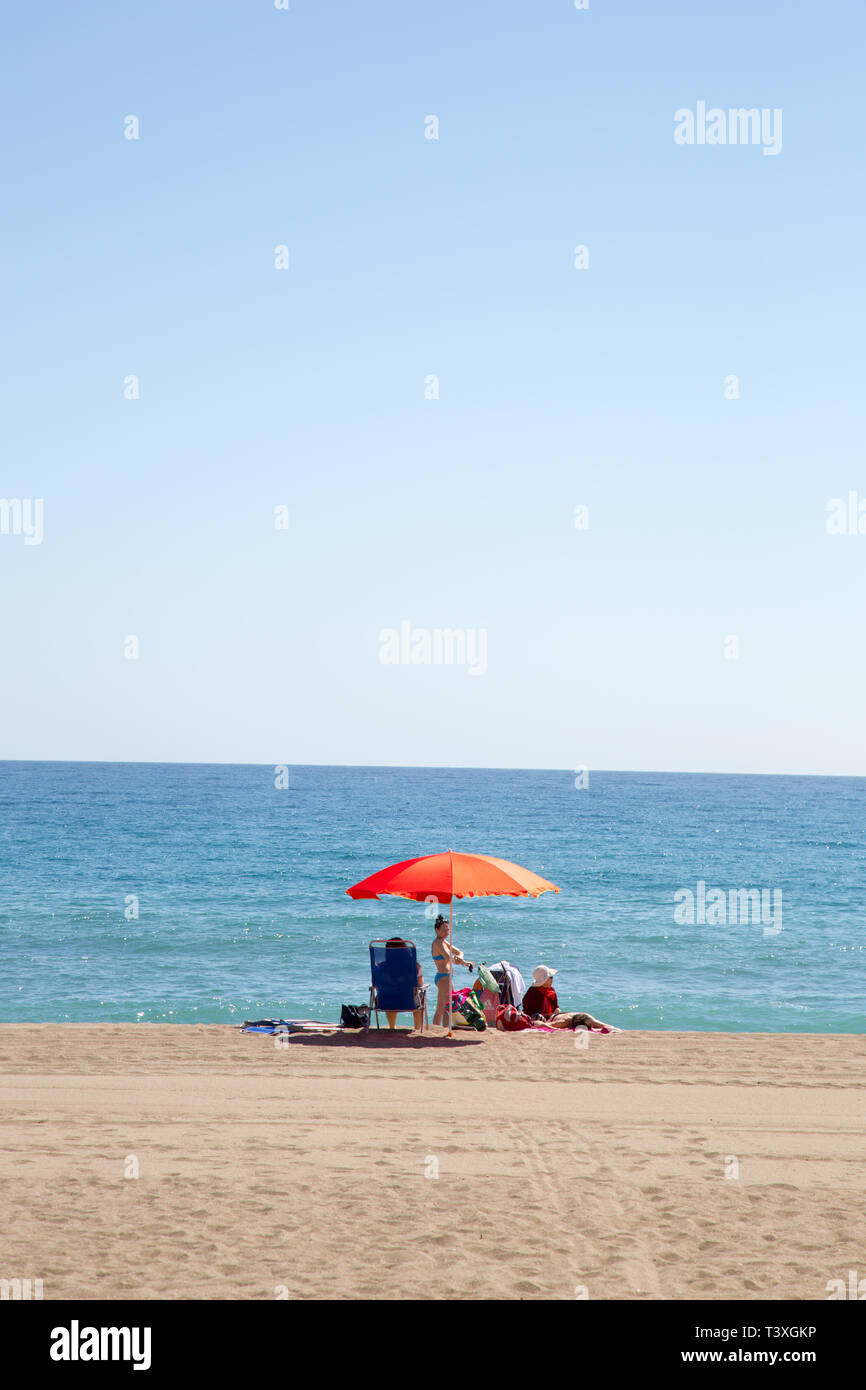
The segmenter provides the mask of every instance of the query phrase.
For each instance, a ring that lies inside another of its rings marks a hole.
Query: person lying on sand
[[[434,981],[437,988],[437,1004],[433,1022],[435,1026],[447,1026],[453,967],[454,962],[466,966],[470,971],[474,970],[474,962],[466,960],[463,954],[453,943],[449,946],[448,937],[449,922],[441,913],[436,919],[434,926],[435,936],[431,948],[432,957],[436,964],[436,973]]]
[[[525,993],[522,1005],[523,1009],[536,1023],[542,1023],[555,1028],[592,1028],[605,1029],[611,1032],[621,1030],[612,1025],[605,1024],[584,1012],[564,1012],[559,1009],[558,1000],[553,984],[553,977],[558,971],[542,965],[535,968],[533,975],[533,984]]]

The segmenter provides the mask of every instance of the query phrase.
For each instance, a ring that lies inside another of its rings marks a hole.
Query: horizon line
[[[458,771],[556,773],[571,775],[584,770],[591,775],[607,774],[667,776],[784,777],[865,780],[866,773],[774,772],[665,769],[568,767],[534,767],[434,764],[335,763],[269,762],[220,760],[134,759],[0,758],[0,766],[4,765],[135,766],[224,767],[349,768],[376,770]]]

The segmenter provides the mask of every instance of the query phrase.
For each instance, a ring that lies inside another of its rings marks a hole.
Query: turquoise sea
[[[154,1021],[233,1023],[264,1016],[338,1018],[341,1002],[364,1002],[369,987],[368,940],[398,933],[416,940],[428,981],[431,925],[424,906],[399,901],[353,903],[344,890],[376,869],[405,858],[450,848],[490,853],[521,863],[557,883],[562,891],[533,900],[496,899],[456,902],[455,942],[472,958],[515,962],[526,978],[540,961],[556,968],[562,1006],[585,1008],[626,1028],[792,1032],[863,1032],[866,1016],[866,779],[596,772],[580,790],[569,772],[304,766],[289,768],[288,787],[278,787],[272,766],[0,762],[0,1021]],[[765,890],[765,901],[781,905],[774,920],[709,920],[676,921],[675,909],[702,882],[710,890]]]

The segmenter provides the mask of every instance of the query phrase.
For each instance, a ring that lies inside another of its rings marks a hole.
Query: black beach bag
[[[368,1006],[363,1005],[357,1006],[349,1004],[344,1004],[341,1009],[341,1017],[340,1021],[341,1027],[353,1029],[358,1028],[366,1028],[369,1010]]]

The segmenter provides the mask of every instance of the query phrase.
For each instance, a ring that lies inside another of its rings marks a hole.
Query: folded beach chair
[[[389,941],[379,939],[370,942],[371,976],[370,1005],[367,1020],[367,1031],[370,1026],[370,1016],[375,1010],[377,1029],[379,1025],[379,1010],[400,1012],[413,1012],[417,1009],[422,1010],[421,1027],[422,1032],[427,1020],[426,998],[427,986],[418,987],[417,970],[417,953],[415,943],[392,937]]]

